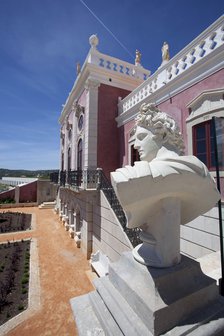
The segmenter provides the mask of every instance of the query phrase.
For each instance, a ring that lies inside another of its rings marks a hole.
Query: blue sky
[[[59,169],[59,128],[58,119],[69,92],[72,87],[76,77],[76,61],[83,63],[90,47],[88,40],[90,35],[97,33],[100,41],[98,48],[103,53],[134,63],[135,49],[141,50],[142,56],[142,65],[153,72],[157,69],[161,62],[161,47],[164,41],[169,42],[171,58],[224,13],[224,0],[190,0],[186,1],[178,0],[115,0],[111,1],[103,0],[84,0],[85,3],[126,48],[128,52],[123,48],[119,44],[103,26],[89,11],[80,0],[0,0],[0,129],[0,168],[19,169]]]

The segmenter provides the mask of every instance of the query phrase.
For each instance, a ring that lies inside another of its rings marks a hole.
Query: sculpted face
[[[149,162],[155,158],[157,154],[157,153],[162,146],[162,142],[157,139],[155,139],[155,135],[149,130],[145,128],[138,126],[137,125],[136,134],[135,132],[136,140],[135,138],[134,148],[138,150],[140,157],[141,161],[149,161]]]

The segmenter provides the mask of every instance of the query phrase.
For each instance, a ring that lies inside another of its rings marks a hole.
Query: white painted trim
[[[216,21],[188,45],[167,63],[162,67],[161,67],[150,77],[119,103],[119,115],[117,119],[118,127],[133,119],[139,109],[140,105],[145,102],[149,103],[151,102],[159,104],[167,100],[171,96],[175,95],[221,69],[224,69],[224,31],[223,33],[224,16],[222,16]],[[181,67],[186,63],[186,69]],[[191,55],[195,52],[194,56]]]
[[[192,108],[192,112],[186,120],[187,132],[188,154],[193,155],[193,138],[192,131],[194,126],[204,122],[208,120],[211,120],[213,116],[220,117],[224,117],[224,102],[223,97],[220,101],[218,94],[222,97],[223,90],[217,89],[218,90],[205,91],[196,97],[193,101],[188,103],[187,106]],[[213,100],[217,97],[217,101]]]

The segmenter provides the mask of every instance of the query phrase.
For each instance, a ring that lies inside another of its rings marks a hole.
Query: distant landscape
[[[29,170],[12,170],[8,169],[0,168],[0,178],[9,176],[12,177],[32,177],[30,178],[40,177],[45,179],[50,177],[50,173],[51,173],[58,170],[57,169],[51,170],[33,170],[35,171]]]

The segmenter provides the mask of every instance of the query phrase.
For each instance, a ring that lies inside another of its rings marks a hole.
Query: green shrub
[[[22,294],[26,294],[28,291],[26,288],[22,288]]]
[[[24,307],[21,303],[18,307],[18,309],[19,311],[24,310]]]
[[[24,284],[27,284],[29,281],[29,275],[25,274],[24,274],[22,279],[21,282],[22,286]]]

